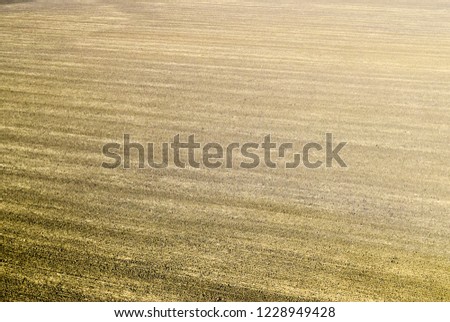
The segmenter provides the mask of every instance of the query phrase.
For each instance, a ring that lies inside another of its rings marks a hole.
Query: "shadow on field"
[[[7,4],[24,3],[28,2],[32,2],[35,0],[0,0],[0,5]]]

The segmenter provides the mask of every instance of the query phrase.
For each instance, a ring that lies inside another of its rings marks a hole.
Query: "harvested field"
[[[450,301],[450,6],[447,1],[355,0],[203,1],[39,0],[35,1],[0,1],[0,85],[1,129],[1,301]],[[138,142],[166,142],[179,133],[182,138],[194,133],[200,142],[259,142],[269,133],[276,142],[323,142],[327,131],[339,141],[349,142],[342,152],[347,168],[292,169],[259,167],[255,169],[227,168],[102,169],[104,143],[121,141],[125,132]]]

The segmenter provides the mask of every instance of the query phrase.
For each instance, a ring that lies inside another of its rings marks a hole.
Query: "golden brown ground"
[[[140,301],[203,300],[438,301],[450,301],[450,148],[450,8],[447,1],[367,1],[359,0],[279,1],[55,1],[0,3],[0,78],[2,195],[1,210],[1,300],[115,300]],[[336,139],[350,142],[343,155],[350,168],[273,170],[262,167],[253,170],[221,169],[111,170],[100,168],[102,144],[119,140],[125,132],[141,142],[162,142],[179,133],[184,137],[195,132],[200,141],[234,142],[259,141],[269,132],[278,142],[322,141],[325,132],[333,132]]]

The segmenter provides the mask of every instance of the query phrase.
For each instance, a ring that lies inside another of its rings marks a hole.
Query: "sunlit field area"
[[[443,0],[372,0],[292,0],[206,1],[39,0],[35,1],[0,1],[1,213],[0,286],[1,301],[450,301],[450,3]],[[268,168],[263,164],[251,170],[238,167],[241,156],[235,157],[233,168],[177,168],[171,163],[166,169],[137,168],[135,153],[131,169],[102,167],[102,162],[111,161],[102,154],[102,146],[111,142],[123,143],[123,135],[128,133],[134,142],[162,144],[178,134],[184,140],[193,133],[200,143],[261,142],[269,133],[275,142],[293,142],[296,147],[309,142],[324,142],[326,132],[347,144],[340,154],[348,167]]]

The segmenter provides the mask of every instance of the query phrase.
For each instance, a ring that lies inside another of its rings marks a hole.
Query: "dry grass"
[[[44,1],[2,1],[0,5],[0,104],[2,112],[1,297],[3,301],[105,300],[150,301],[196,300],[450,301],[450,186],[450,127],[450,9],[446,1],[360,1],[356,0],[282,1]],[[135,140],[161,142],[179,134],[195,133],[202,142],[260,141],[269,132],[278,141],[322,140],[325,132],[332,131],[337,139],[350,141],[344,153],[349,169],[246,170],[226,169],[107,170],[101,168],[101,145],[130,133]]]

